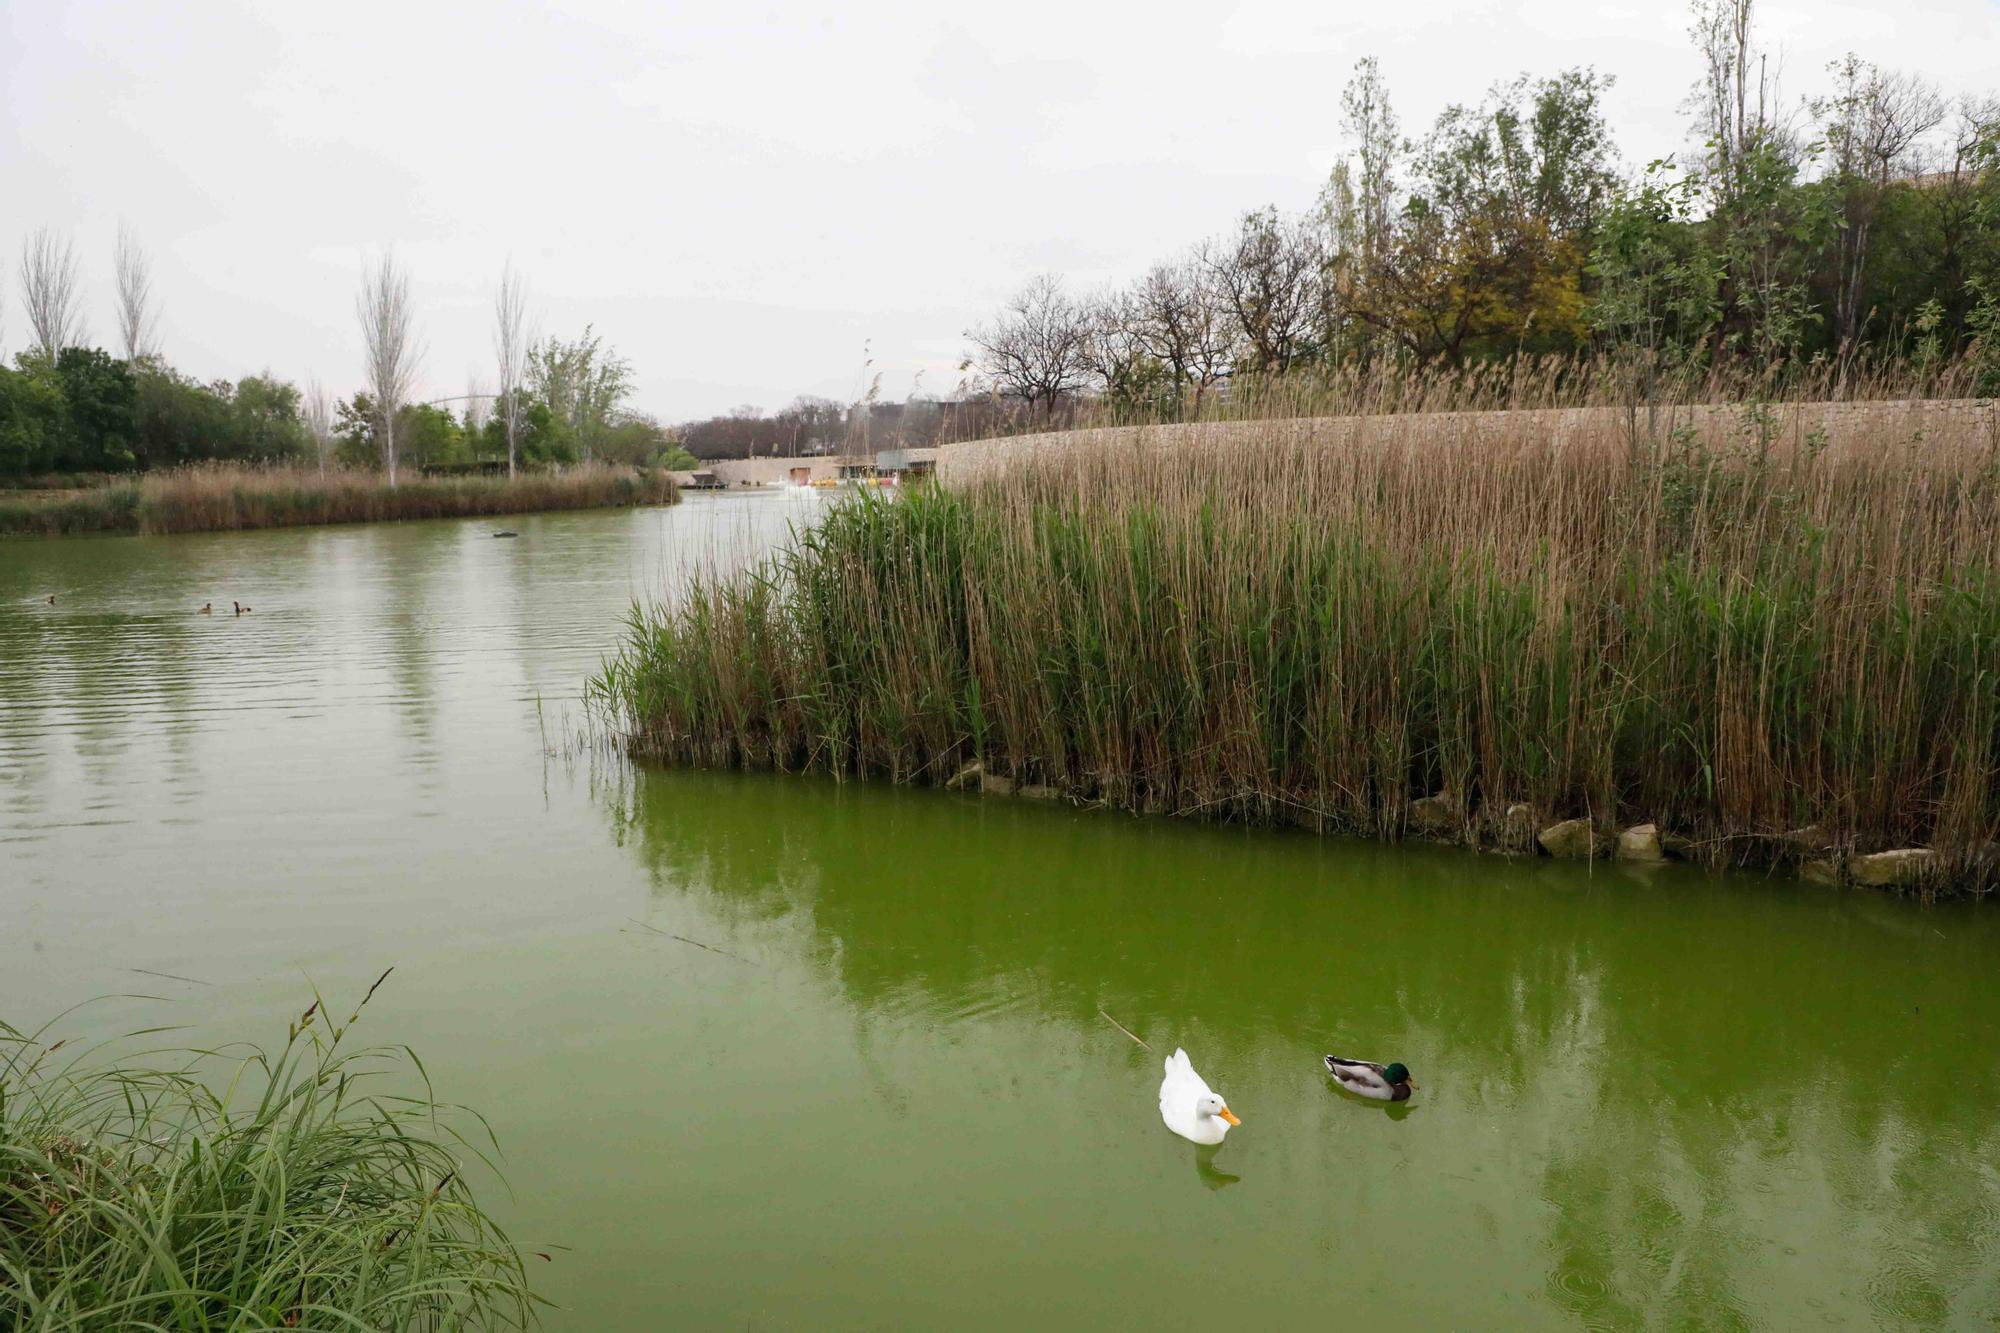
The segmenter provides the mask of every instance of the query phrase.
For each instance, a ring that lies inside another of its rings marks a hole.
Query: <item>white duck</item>
[[[1241,1123],[1219,1095],[1215,1094],[1193,1068],[1185,1051],[1178,1048],[1164,1063],[1164,1077],[1160,1088],[1159,1105],[1163,1121],[1170,1130],[1197,1144],[1214,1145],[1222,1143],[1229,1128]]]

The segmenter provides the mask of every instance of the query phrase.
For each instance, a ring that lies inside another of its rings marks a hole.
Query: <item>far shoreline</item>
[[[43,500],[26,491],[0,496],[0,537],[59,537],[93,535],[156,535],[618,508],[677,505],[681,488],[664,469],[587,464],[560,472],[498,477],[416,477],[392,485],[377,472],[296,468],[198,467],[140,475]]]

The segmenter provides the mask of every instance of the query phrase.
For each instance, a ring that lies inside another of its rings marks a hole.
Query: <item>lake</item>
[[[280,1039],[315,987],[346,1000],[394,966],[356,1035],[415,1047],[443,1096],[483,1110],[500,1138],[512,1193],[486,1195],[531,1259],[552,1329],[1305,1328],[1379,1320],[1411,1327],[1991,1328],[2000,1312],[2000,915],[1971,905],[1926,909],[1872,894],[1668,868],[1651,874],[1126,817],[1054,805],[814,778],[652,771],[576,743],[579,691],[635,598],[747,559],[822,501],[730,494],[663,509],[234,534],[0,543],[0,1017],[26,1027],[99,996],[58,1026],[78,1038],[179,1023],[178,1040]],[[1162,1056],[1180,1044],[1244,1122],[1217,1151],[1171,1137],[1154,1107]],[[1366,1104],[1329,1088],[1324,1053],[1408,1062],[1421,1089],[1405,1105]]]

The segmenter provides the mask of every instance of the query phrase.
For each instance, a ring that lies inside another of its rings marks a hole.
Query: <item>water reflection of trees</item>
[[[1547,1300],[1585,1325],[1741,1327],[1796,1321],[1798,1292],[1823,1292],[1828,1312],[1886,1325],[1987,1322],[2000,1310],[2000,1142],[1991,1036],[2000,1008],[1984,981],[1997,933],[1987,918],[1924,917],[1910,907],[1672,874],[1652,880],[1424,851],[1321,847],[1308,838],[1142,823],[1114,816],[788,777],[644,773],[606,795],[619,835],[648,865],[660,895],[695,894],[730,920],[799,918],[820,966],[859,1009],[955,1022],[1001,1004],[1028,1004],[1042,1019],[1097,1026],[1100,1006],[1143,1034],[1176,1033],[1195,1004],[1207,1029],[1294,1042],[1388,1042],[1418,1066],[1429,1115],[1463,1120],[1464,1140],[1426,1170],[1506,1182],[1466,1193],[1496,1228],[1533,1234]]]

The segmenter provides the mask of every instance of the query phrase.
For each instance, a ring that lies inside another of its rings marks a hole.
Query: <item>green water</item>
[[[172,1021],[201,1039],[279,1036],[309,984],[351,995],[393,964],[361,1031],[417,1047],[444,1096],[481,1107],[502,1139],[513,1195],[492,1200],[526,1246],[558,1330],[917,1328],[1315,1328],[1373,1320],[1413,1328],[1991,1327],[2000,1317],[2000,913],[1672,870],[1648,876],[1133,819],[1051,806],[795,778],[652,772],[560,754],[575,694],[635,591],[673,588],[696,563],[735,561],[808,510],[778,498],[722,497],[672,509],[509,519],[520,540],[494,541],[489,522],[0,545],[0,1014],[21,1025],[98,995],[59,1029],[83,1037]],[[1158,1057],[1179,1043],[1245,1122],[1214,1152],[1171,1137],[1157,1119]],[[1405,1106],[1365,1104],[1331,1091],[1317,1061],[1325,1052],[1408,1062],[1422,1090]],[[245,619],[191,614],[235,598],[257,608]],[[1140,1051],[1100,1009],[1153,1044]]]

